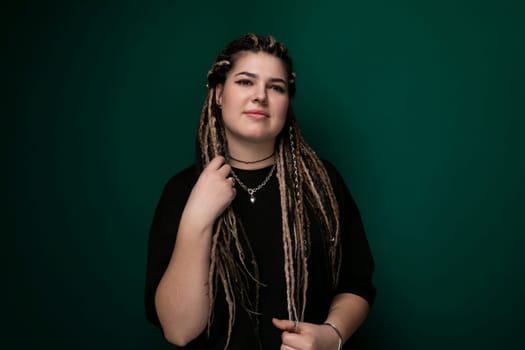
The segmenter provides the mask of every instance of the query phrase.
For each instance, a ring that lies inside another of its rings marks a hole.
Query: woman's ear
[[[216,101],[215,101],[218,106],[222,106],[222,102],[223,86],[222,84],[218,84],[216,87],[216,92],[215,97],[216,95]]]

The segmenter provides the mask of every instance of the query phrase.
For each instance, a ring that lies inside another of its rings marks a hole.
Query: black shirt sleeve
[[[197,179],[197,175],[195,167],[190,167],[172,177],[165,186],[155,212],[149,235],[147,257],[146,279],[145,286],[145,306],[146,318],[155,325],[160,326],[155,306],[155,295],[157,287],[167,267],[171,257],[181,216],[188,198]]]
[[[323,160],[323,162],[331,180],[340,208],[342,256],[342,260],[338,286],[335,291],[335,294],[344,293],[350,293],[358,295],[364,298],[371,306],[375,300],[376,290],[372,280],[375,264],[365,232],[364,227],[359,210],[344,180],[332,164]]]

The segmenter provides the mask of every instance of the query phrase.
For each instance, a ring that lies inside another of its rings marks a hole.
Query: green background
[[[523,277],[524,207],[525,26],[523,1],[407,1],[266,1],[167,1],[163,2],[69,1],[15,2],[2,12],[8,32],[4,58],[7,87],[3,133],[7,151],[7,225],[5,303],[9,348],[100,349],[169,349],[159,331],[145,321],[142,303],[148,229],[159,194],[168,178],[193,160],[195,130],[205,94],[206,73],[218,52],[231,40],[248,31],[273,35],[287,44],[296,64],[298,91],[294,105],[305,136],[316,150],[340,169],[359,204],[377,264],[378,299],[368,319],[353,341],[356,349],[473,349],[516,348],[523,340],[525,282]]]

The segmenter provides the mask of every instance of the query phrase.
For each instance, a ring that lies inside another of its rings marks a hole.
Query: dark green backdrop
[[[15,224],[14,251],[7,245],[6,307],[10,348],[99,349],[169,349],[159,331],[144,321],[142,301],[148,227],[161,189],[170,176],[192,162],[195,129],[205,93],[206,73],[218,52],[228,41],[248,31],[274,35],[288,45],[296,63],[298,90],[295,107],[306,138],[320,155],[331,160],[341,170],[360,207],[377,263],[377,303],[355,340],[355,349],[476,349],[513,348],[523,340],[525,282],[523,276],[524,194],[525,38],[523,1],[400,0],[342,1],[266,1],[155,1],[127,2],[105,1],[20,2],[3,13],[8,28],[6,65],[8,88],[4,131],[8,146],[8,219]]]

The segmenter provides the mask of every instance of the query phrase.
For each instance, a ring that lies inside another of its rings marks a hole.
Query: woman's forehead
[[[228,75],[235,75],[241,72],[248,72],[261,77],[269,77],[286,79],[287,75],[284,64],[280,58],[264,52],[253,52],[247,51],[238,54],[236,58],[233,66]]]

